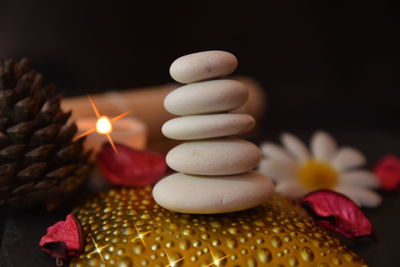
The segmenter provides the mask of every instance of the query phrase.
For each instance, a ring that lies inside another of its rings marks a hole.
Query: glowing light
[[[164,250],[165,253],[168,259],[169,264],[164,267],[175,267],[177,266],[177,262],[178,263],[183,260],[184,260],[184,257],[182,257],[176,260],[172,260],[166,251]]]
[[[126,116],[132,112],[133,111],[129,111],[119,115],[111,119],[110,119],[106,116],[102,116],[99,111],[92,97],[88,95],[89,101],[94,111],[96,116],[98,119],[96,125],[96,127],[85,132],[77,136],[72,140],[75,141],[97,131],[97,132],[106,136],[112,147],[115,152],[118,152],[111,136],[112,128],[112,123]]]
[[[112,125],[110,119],[106,116],[101,116],[97,121],[96,125],[96,129],[98,133],[103,134],[109,134],[112,130]]]
[[[93,254],[95,253],[99,254],[100,257],[103,263],[104,263],[104,259],[102,254],[102,250],[109,246],[110,245],[105,245],[101,247],[99,247],[93,238],[92,236],[91,239],[95,247],[95,249],[91,252],[88,254],[88,256]]]
[[[135,229],[137,233],[136,237],[131,240],[132,241],[136,241],[134,240],[140,239],[141,243],[142,241],[143,246],[145,246],[146,247],[144,239],[145,236],[151,232],[152,231],[148,231],[144,233],[142,233],[140,232],[135,224],[134,225]]]
[[[213,265],[217,266],[217,267],[221,265],[221,264],[224,259],[229,257],[229,255],[222,257],[219,258],[214,255],[213,251],[209,248],[209,250],[211,254],[213,261],[208,265],[205,267],[213,266]]]

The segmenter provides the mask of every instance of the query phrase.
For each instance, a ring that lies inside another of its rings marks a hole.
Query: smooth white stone
[[[216,177],[204,176],[196,176],[179,173],[173,174],[163,179],[157,183],[153,190],[153,196],[156,202],[161,206],[170,210],[184,213],[205,214],[233,212],[255,207],[264,203],[269,199],[274,190],[274,186],[269,178],[256,172],[249,172],[240,175]]]
[[[164,100],[164,106],[168,112],[177,115],[181,115],[200,114],[227,111],[235,109],[243,105],[247,101],[249,94],[248,90],[244,84],[234,80],[223,79],[219,80],[208,81],[195,83],[183,86],[174,90],[167,95]]]
[[[170,74],[172,78],[178,82],[183,83],[190,83],[208,79],[220,77],[228,75],[232,73],[236,68],[238,64],[236,57],[232,54],[228,52],[214,50],[216,51],[207,51],[196,53],[191,54],[183,56],[177,59],[171,64],[170,69]]]
[[[254,127],[255,121],[253,117],[247,114],[214,114],[210,115],[202,115],[186,116],[172,119],[166,122],[162,127],[162,131],[165,136],[172,139],[181,140],[192,140],[237,135],[241,134],[250,130]]]
[[[167,154],[166,159],[168,166],[179,172],[198,175],[229,175],[243,173],[251,170],[256,167],[261,158],[261,153],[258,147],[252,143],[241,139],[233,138],[220,138],[218,139],[192,141],[181,144],[175,147]]]

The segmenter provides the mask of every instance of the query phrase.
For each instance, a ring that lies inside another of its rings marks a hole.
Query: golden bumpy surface
[[[116,266],[121,267],[140,266],[163,267],[198,266],[202,267],[211,266],[309,266],[318,267],[341,266],[366,266],[365,262],[321,228],[316,226],[303,209],[277,194],[265,205],[249,210],[229,214],[213,215],[195,215],[175,213],[158,206],[153,200],[150,187],[139,189],[119,189],[100,194],[75,210],[76,215],[82,227],[86,240],[86,244],[83,254],[71,261],[71,267],[97,266]]]

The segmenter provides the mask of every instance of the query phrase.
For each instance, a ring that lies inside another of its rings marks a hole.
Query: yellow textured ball
[[[157,205],[151,195],[152,188],[147,187],[140,189],[122,189],[100,194],[76,209],[75,213],[82,226],[86,241],[83,254],[71,261],[71,267],[96,266],[116,266],[120,267],[137,266],[165,267],[184,266],[282,266],[309,266],[318,267],[341,266],[366,266],[363,260],[350,251],[327,232],[316,225],[301,208],[279,195],[274,195],[269,202],[262,206],[249,210],[229,214],[215,215],[193,215],[171,212]]]

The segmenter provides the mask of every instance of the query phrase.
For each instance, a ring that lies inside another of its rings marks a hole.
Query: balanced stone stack
[[[251,130],[256,122],[249,114],[234,114],[229,112],[243,105],[248,100],[248,89],[238,81],[222,78],[232,73],[237,68],[237,58],[230,53],[222,51],[207,51],[184,56],[174,61],[170,68],[171,77],[178,82],[186,84],[167,95],[164,101],[164,106],[170,113],[182,116],[168,121],[164,124],[162,130],[164,135],[169,138],[179,140],[192,140],[181,144],[171,150],[167,155],[166,159],[169,166],[178,172],[167,177],[158,182],[153,190],[154,199],[160,206],[177,212],[205,214],[234,212],[254,207],[266,202],[274,190],[274,186],[269,178],[259,173],[252,171],[262,157],[260,151],[256,145],[235,136]]]

